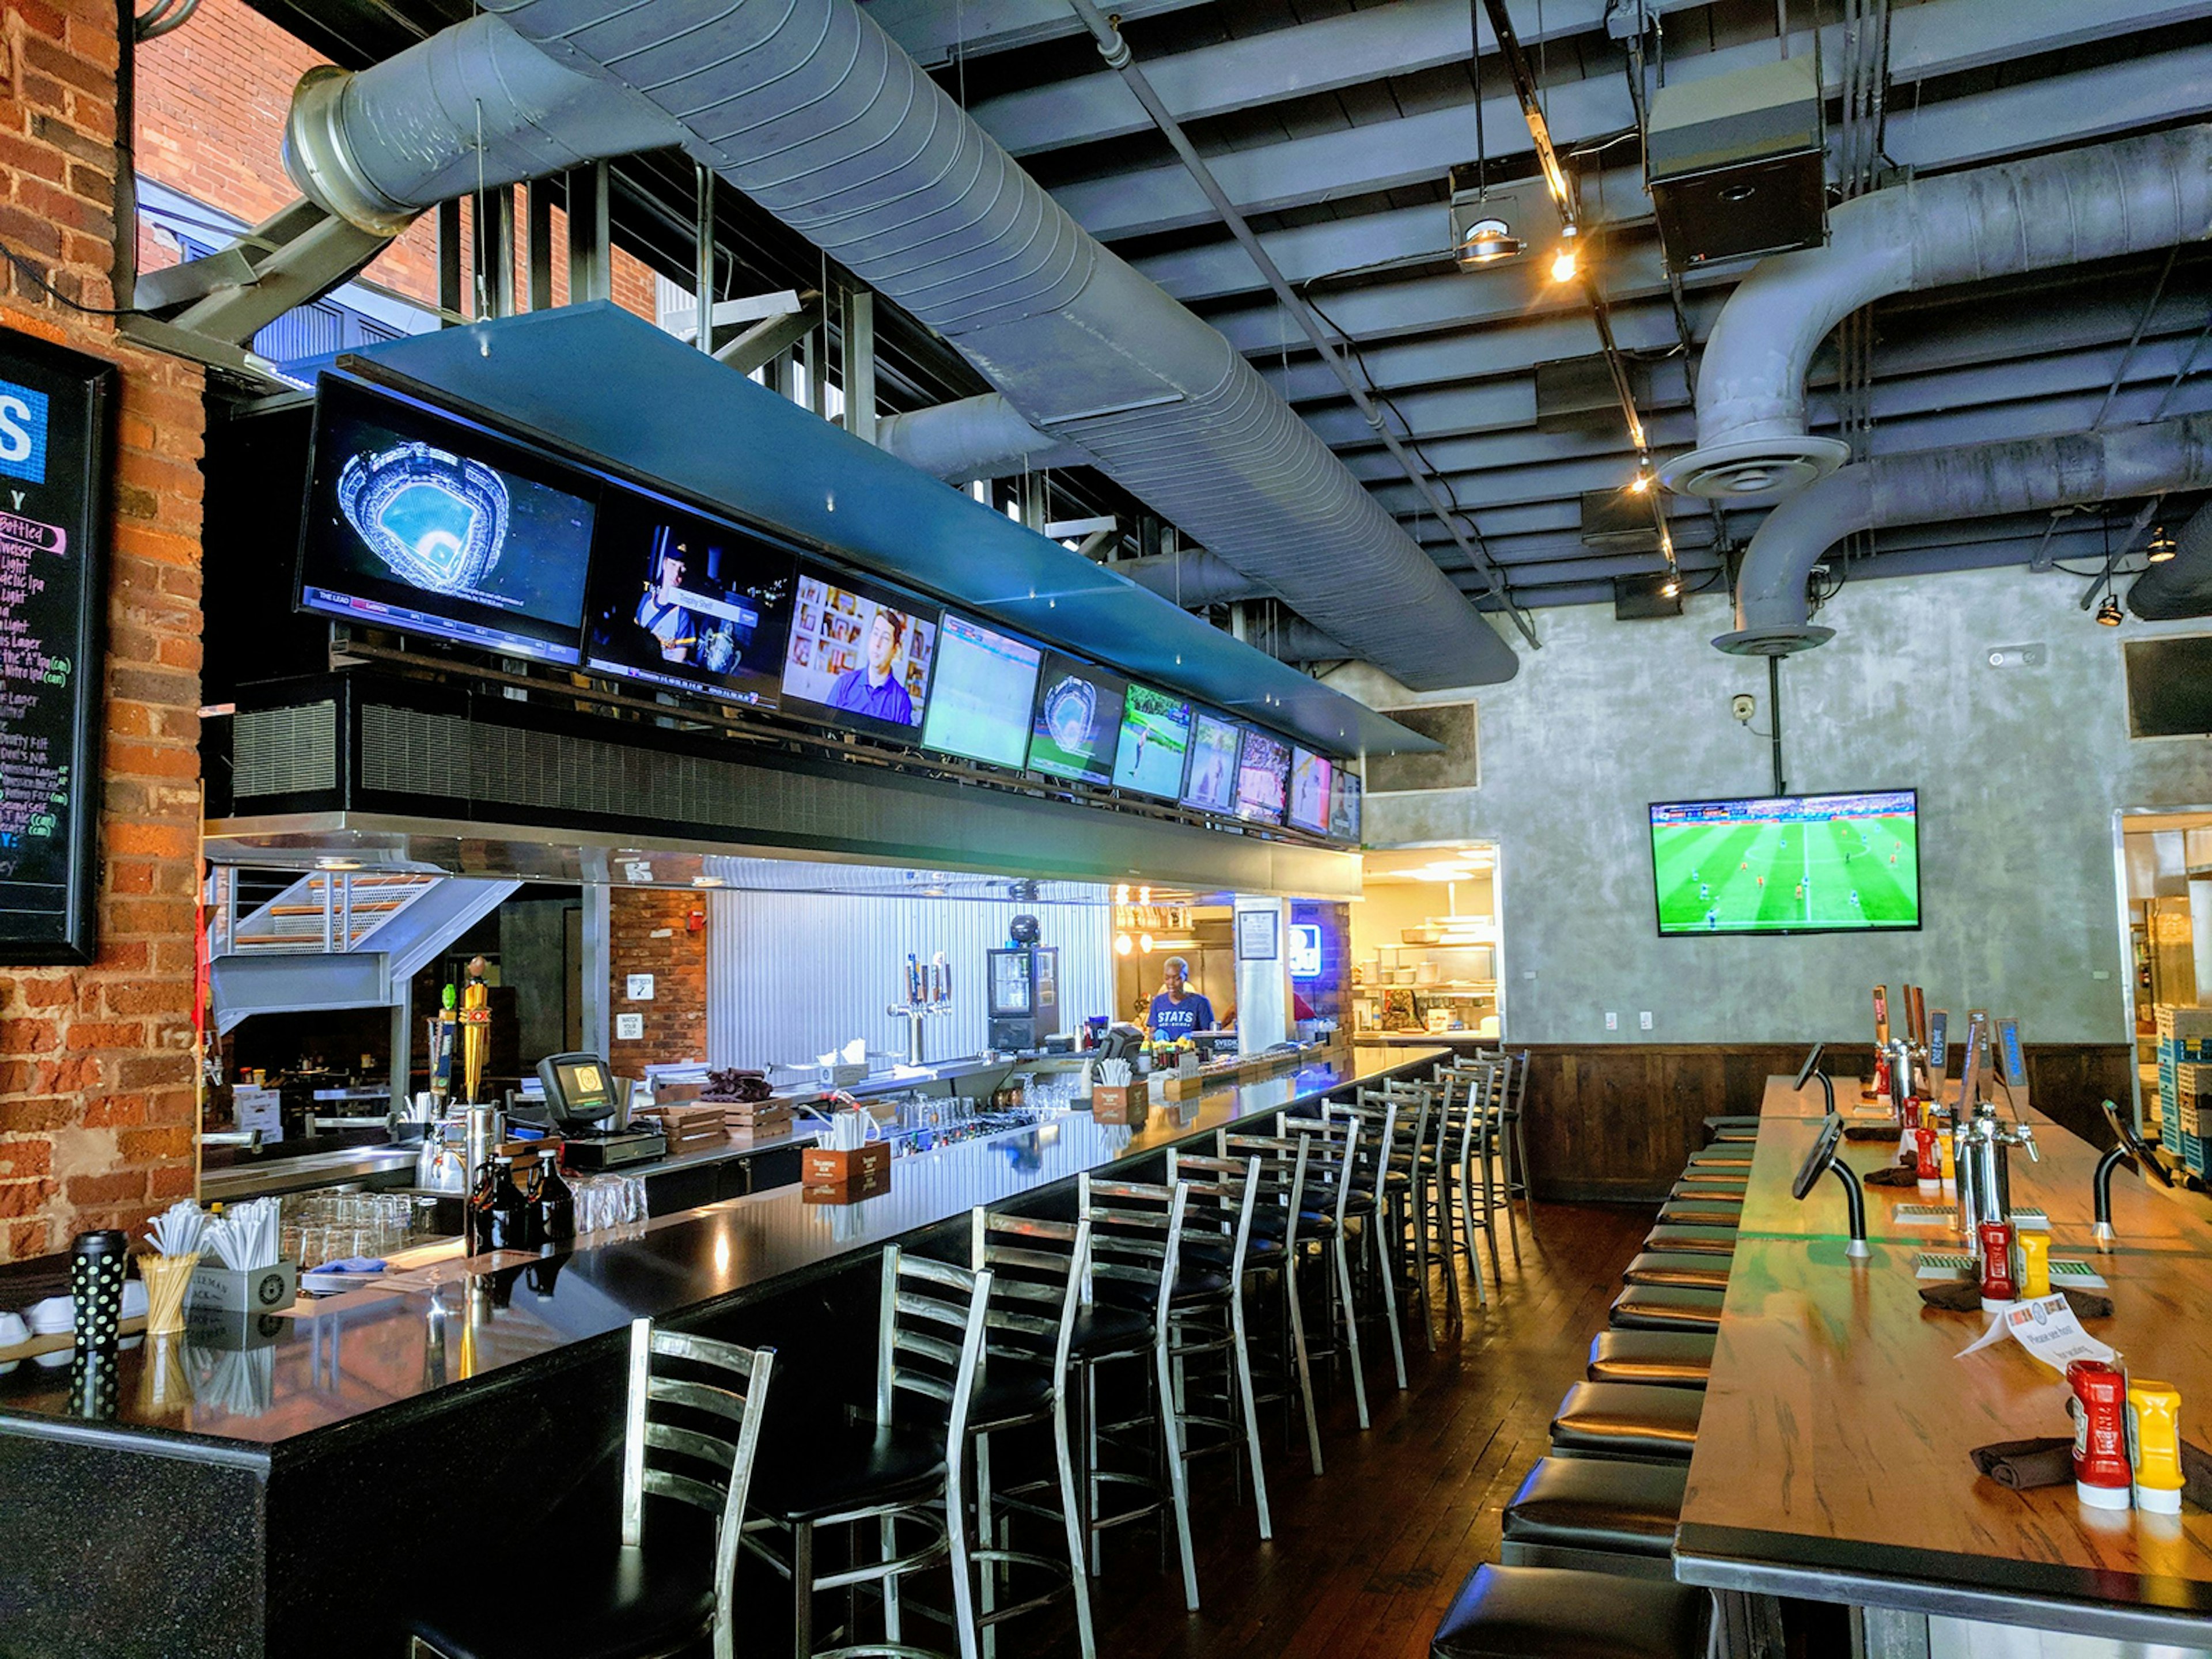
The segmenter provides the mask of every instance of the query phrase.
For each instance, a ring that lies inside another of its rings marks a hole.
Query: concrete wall
[[[2030,1042],[2126,1042],[2112,821],[2115,809],[2212,803],[2212,740],[2128,738],[2121,642],[2146,634],[2212,632],[2212,623],[2099,628],[2078,607],[2080,579],[2010,569],[1850,583],[1820,615],[1838,638],[1782,665],[1782,710],[1789,787],[1796,792],[1914,786],[1921,792],[1923,930],[1913,934],[1662,939],[1657,937],[1645,808],[1651,800],[1762,793],[1771,787],[1769,746],[1731,717],[1732,694],[1755,694],[1761,732],[1770,721],[1765,663],[1721,654],[1708,641],[1729,624],[1722,597],[1694,597],[1683,619],[1617,623],[1607,605],[1539,612],[1542,648],[1508,685],[1413,697],[1364,667],[1340,671],[1332,683],[1376,704],[1480,698],[1484,766],[1478,789],[1369,796],[1366,838],[1382,848],[1474,837],[1499,843],[1498,893],[1508,975],[1506,1032],[1514,1042],[1755,1042],[1864,1037],[1872,983],[1908,979],[1925,985],[1932,1005],[2018,1015]],[[1991,668],[1990,647],[2036,642],[2048,647],[2043,667]]]

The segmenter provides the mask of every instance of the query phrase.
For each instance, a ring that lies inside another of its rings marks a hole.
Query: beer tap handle
[[[2032,1127],[2023,1123],[2015,1126],[2012,1137],[2012,1144],[2021,1146],[2027,1153],[2032,1163],[2039,1163],[2039,1152]]]

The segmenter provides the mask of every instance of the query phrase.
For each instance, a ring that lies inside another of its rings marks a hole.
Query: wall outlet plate
[[[1650,1012],[1639,1012],[1638,1023],[1641,1030],[1653,1030],[1654,1018]]]
[[[1605,1030],[1616,1031],[1619,1028],[1619,1018],[1617,1012],[1608,1011],[1604,1015]]]

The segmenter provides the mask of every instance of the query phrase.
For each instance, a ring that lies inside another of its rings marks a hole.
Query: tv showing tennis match
[[[1921,927],[1916,791],[1904,790],[1654,804],[1650,810],[1659,930],[1662,936],[1901,931]]]

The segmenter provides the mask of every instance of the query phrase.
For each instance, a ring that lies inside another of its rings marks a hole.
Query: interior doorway
[[[2161,1006],[2200,1006],[2212,993],[2212,807],[2143,811],[2124,810],[2115,815],[2115,842],[2129,1036],[2134,1046],[2136,1118],[2146,1131],[2154,1133],[2160,1114],[2156,1043],[2156,1009]]]

